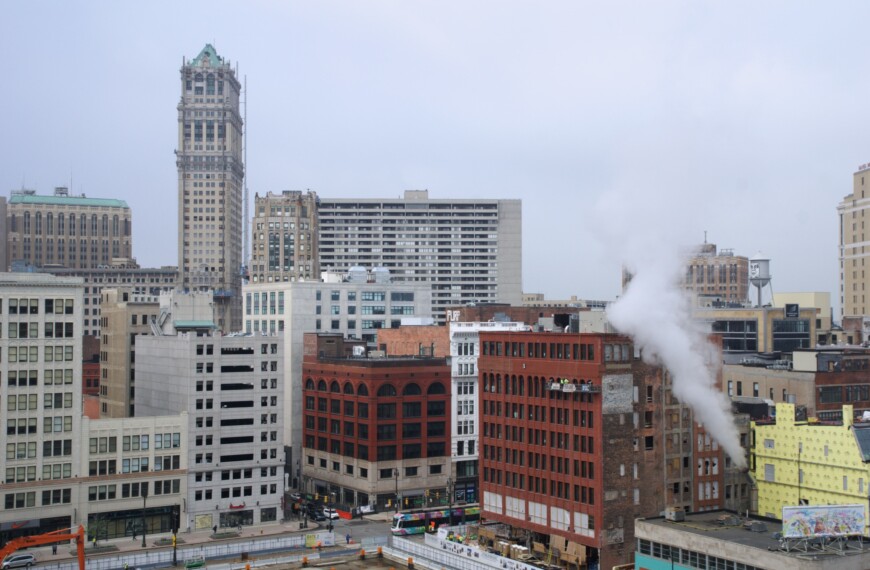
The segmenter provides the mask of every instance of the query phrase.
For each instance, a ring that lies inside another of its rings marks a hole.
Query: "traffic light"
[[[175,548],[177,543],[176,541],[177,541],[176,535],[173,534],[172,539],[172,544],[173,548]]]

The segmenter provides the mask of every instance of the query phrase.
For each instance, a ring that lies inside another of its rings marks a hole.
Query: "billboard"
[[[850,505],[789,506],[782,508],[783,538],[806,538],[863,535],[865,525],[865,505]]]

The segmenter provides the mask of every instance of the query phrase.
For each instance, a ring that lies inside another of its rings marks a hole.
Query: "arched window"
[[[435,382],[428,387],[427,391],[427,395],[433,395],[444,394],[446,393],[445,388],[443,384],[439,382]]]
[[[357,390],[357,395],[360,396],[368,396],[369,394],[366,385],[362,384],[361,383]]]
[[[337,381],[333,381],[330,386],[330,392],[335,393],[340,393],[341,391],[340,386]]]
[[[393,385],[389,384],[384,384],[378,389],[377,394],[378,397],[393,397],[397,395],[396,389]]]
[[[354,395],[354,390],[353,386],[350,382],[346,382],[343,390],[344,394],[349,395]]]
[[[308,390],[314,390],[315,388],[314,382],[311,378],[307,378],[306,384],[305,388]]]
[[[206,95],[215,95],[215,78],[214,74],[207,74],[206,83]]]
[[[119,235],[119,216],[114,214],[113,218],[112,235],[116,237]]]
[[[198,82],[202,82],[204,78],[202,73],[197,73],[194,78],[195,81]]]
[[[415,395],[419,395],[422,393],[421,389],[418,384],[414,383],[409,383],[403,387],[402,395],[405,396]]]
[[[317,387],[318,391],[321,391],[326,392],[327,390],[327,385],[325,381],[324,380],[320,380]]]

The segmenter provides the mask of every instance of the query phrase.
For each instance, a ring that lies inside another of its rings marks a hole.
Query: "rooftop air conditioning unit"
[[[671,521],[678,522],[685,521],[685,513],[681,507],[667,507],[665,511],[665,519]]]

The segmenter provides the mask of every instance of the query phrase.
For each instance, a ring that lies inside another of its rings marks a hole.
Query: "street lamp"
[[[141,488],[141,492],[143,500],[142,521],[143,525],[142,532],[142,548],[146,548],[146,504],[148,493],[148,482],[143,482]]]
[[[453,500],[453,488],[454,482],[452,478],[448,477],[447,482],[447,488],[449,507],[449,520],[448,518],[449,523],[448,526],[453,526],[453,514],[452,510]]]
[[[394,468],[395,488],[395,512],[398,513],[399,511],[399,503],[398,486],[398,482],[399,472],[398,468]]]
[[[329,517],[328,530],[332,531],[334,527],[334,521],[333,516],[335,500],[335,492],[329,492],[328,496],[329,502]]]

